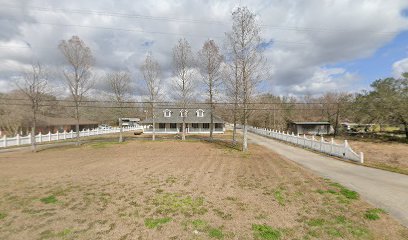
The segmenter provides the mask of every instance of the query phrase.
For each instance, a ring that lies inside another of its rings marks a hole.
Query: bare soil
[[[386,170],[397,172],[405,174],[408,174],[408,144],[402,143],[380,142],[372,142],[351,140],[349,143],[353,150],[357,152],[363,152],[365,157],[365,164],[369,166],[380,168]]]
[[[218,239],[408,239],[408,230],[384,213],[358,198],[358,194],[326,179],[319,178],[295,164],[260,146],[251,146],[250,153],[242,153],[221,142],[188,141],[184,142],[172,140],[155,142],[140,140],[120,144],[104,142],[86,144],[80,147],[68,146],[41,151],[37,153],[13,152],[0,154],[0,239]],[[372,213],[379,217],[372,217]]]

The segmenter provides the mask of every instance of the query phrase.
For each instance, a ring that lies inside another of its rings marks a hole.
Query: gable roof
[[[162,108],[155,111],[155,122],[158,123],[182,123],[184,118],[180,116],[180,113],[181,109],[179,108],[172,108],[162,109]],[[185,118],[185,122],[188,123],[210,123],[211,119],[210,110],[203,107],[197,106],[194,108],[190,106],[189,106],[187,110],[188,112],[186,117]],[[214,116],[213,123],[224,123],[224,121],[219,117],[215,115]],[[148,118],[140,122],[143,124],[148,124],[152,123],[152,118]],[[166,117],[165,118],[164,113],[167,109],[171,111],[171,115],[170,117]],[[204,113],[202,117],[197,116],[197,111],[201,109],[205,112]]]

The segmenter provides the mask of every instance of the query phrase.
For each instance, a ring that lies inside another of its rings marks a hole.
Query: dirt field
[[[408,231],[385,213],[360,200],[358,194],[328,180],[319,178],[296,165],[259,146],[251,146],[250,153],[244,154],[222,144],[193,141],[164,141],[152,142],[140,140],[122,144],[104,143],[88,144],[79,148],[68,147],[45,150],[38,153],[0,153],[0,239],[234,239],[408,239]]]
[[[365,163],[366,165],[401,173],[408,174],[408,144],[400,143],[379,142],[375,142],[361,141],[352,140],[348,142],[356,152],[363,152],[365,155]]]

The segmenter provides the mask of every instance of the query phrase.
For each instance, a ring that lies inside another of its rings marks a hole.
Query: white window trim
[[[164,113],[164,117],[171,117],[172,112],[170,111],[172,110],[167,109],[163,111]]]
[[[195,112],[197,113],[197,117],[204,117],[204,110],[200,109],[199,109]]]
[[[183,109],[181,110],[180,111],[180,117],[187,117],[188,111]]]

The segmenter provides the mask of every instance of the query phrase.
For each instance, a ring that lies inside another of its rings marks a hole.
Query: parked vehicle
[[[102,124],[97,127],[101,130],[107,130],[112,129],[112,127],[106,124]]]

